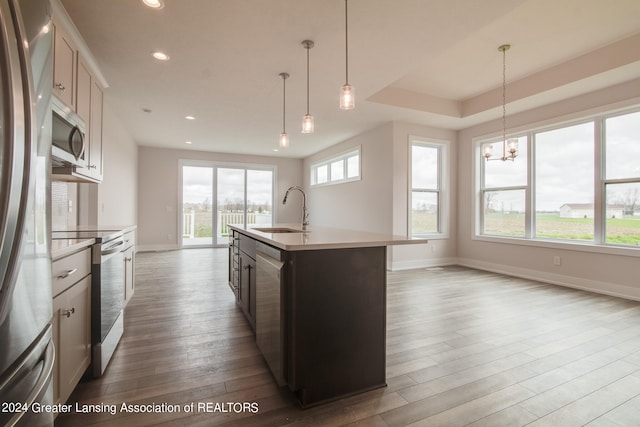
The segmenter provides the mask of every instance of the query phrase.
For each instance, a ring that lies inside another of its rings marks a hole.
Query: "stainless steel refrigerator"
[[[48,0],[0,0],[0,281],[0,426],[29,426],[54,425],[51,410],[43,405],[52,403],[52,372],[54,356],[51,327],[52,309],[49,196],[50,190],[51,98],[52,76],[52,39],[51,8]]]

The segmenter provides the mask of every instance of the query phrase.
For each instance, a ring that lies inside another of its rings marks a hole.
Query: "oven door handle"
[[[118,243],[112,246],[108,249],[101,252],[101,253],[103,256],[112,254],[118,252],[122,251],[121,250],[120,246],[122,246],[124,245],[124,241],[119,241]]]

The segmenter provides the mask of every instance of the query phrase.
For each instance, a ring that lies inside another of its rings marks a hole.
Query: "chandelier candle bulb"
[[[485,144],[483,147],[484,157],[488,159],[489,158],[492,156],[493,145],[491,144]]]

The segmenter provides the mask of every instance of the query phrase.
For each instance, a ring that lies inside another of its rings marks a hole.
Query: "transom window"
[[[335,157],[316,163],[311,166],[311,186],[333,184],[352,181],[360,179],[360,146],[357,149],[347,152]]]
[[[495,143],[497,150],[503,142],[494,140],[479,141],[477,148],[479,167],[479,185],[478,234],[485,236],[553,240],[581,243],[640,246],[640,111],[609,115],[603,115],[584,121],[527,132],[515,136],[518,140],[518,155],[514,161],[486,161],[480,152],[480,146]]]

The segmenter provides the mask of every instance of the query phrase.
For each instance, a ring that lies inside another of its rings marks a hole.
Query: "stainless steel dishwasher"
[[[283,272],[284,263],[281,251],[273,247],[256,241],[256,265],[257,269],[256,280],[256,341],[279,386],[285,385],[283,360],[284,352],[284,345],[282,323],[282,312],[283,308],[281,303]]]

